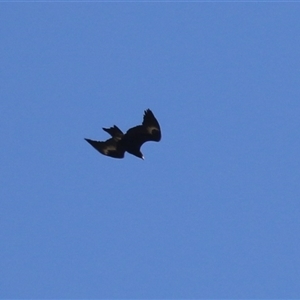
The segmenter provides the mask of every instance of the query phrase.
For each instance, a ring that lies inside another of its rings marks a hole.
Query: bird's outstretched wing
[[[147,109],[144,113],[143,121],[142,125],[147,132],[148,134],[148,141],[160,141],[161,137],[161,133],[160,126],[157,120],[154,115],[150,109]]]
[[[104,142],[91,140],[89,139],[84,139],[97,150],[104,155],[116,158],[123,158],[125,150],[121,147],[118,141],[115,140],[117,139],[111,138]]]
[[[137,126],[130,128],[122,138],[121,142],[126,151],[139,157],[143,156],[140,151],[141,146],[146,142],[150,141],[154,141],[158,142],[161,138],[161,132],[159,124],[157,120],[154,115],[150,109],[149,109],[144,112],[143,122],[142,125]]]
[[[130,139],[132,141],[136,141],[137,144],[141,144],[139,146],[148,141],[160,141],[161,137],[161,132],[159,123],[150,109],[147,109],[144,113],[144,115],[142,125],[136,126],[129,129],[124,136],[124,138]]]

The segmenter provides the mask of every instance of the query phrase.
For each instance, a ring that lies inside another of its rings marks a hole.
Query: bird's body
[[[123,158],[126,151],[127,152],[140,158],[144,159],[144,157],[140,150],[141,146],[148,141],[154,141],[158,142],[161,138],[161,132],[159,124],[154,115],[150,109],[149,109],[144,112],[143,124],[130,128],[125,134],[116,126],[108,128],[103,128],[103,130],[110,134],[113,137],[103,142],[99,141],[95,141],[88,139],[84,139],[89,143],[97,150],[101,153],[108,156],[116,158]]]

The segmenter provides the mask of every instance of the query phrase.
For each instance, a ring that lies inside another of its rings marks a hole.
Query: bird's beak
[[[145,159],[144,156],[140,157],[144,160]]]

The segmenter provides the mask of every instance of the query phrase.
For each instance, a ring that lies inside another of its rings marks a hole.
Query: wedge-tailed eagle
[[[142,145],[146,142],[151,141],[155,141],[157,142],[161,140],[161,132],[159,123],[150,109],[146,109],[144,113],[142,125],[140,125],[130,128],[125,134],[115,125],[109,128],[103,128],[103,130],[110,134],[111,138],[105,141],[97,141],[86,139],[85,140],[97,150],[104,155],[109,156],[115,158],[124,158],[125,151],[142,159],[145,159],[140,149]]]

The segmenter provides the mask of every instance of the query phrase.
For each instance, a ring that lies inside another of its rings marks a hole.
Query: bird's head
[[[144,160],[145,159],[142,153],[140,151],[136,156]]]
[[[134,151],[129,151],[128,149],[128,152],[139,158],[143,159],[144,161],[144,157],[142,153],[140,153],[142,152],[138,150]]]

